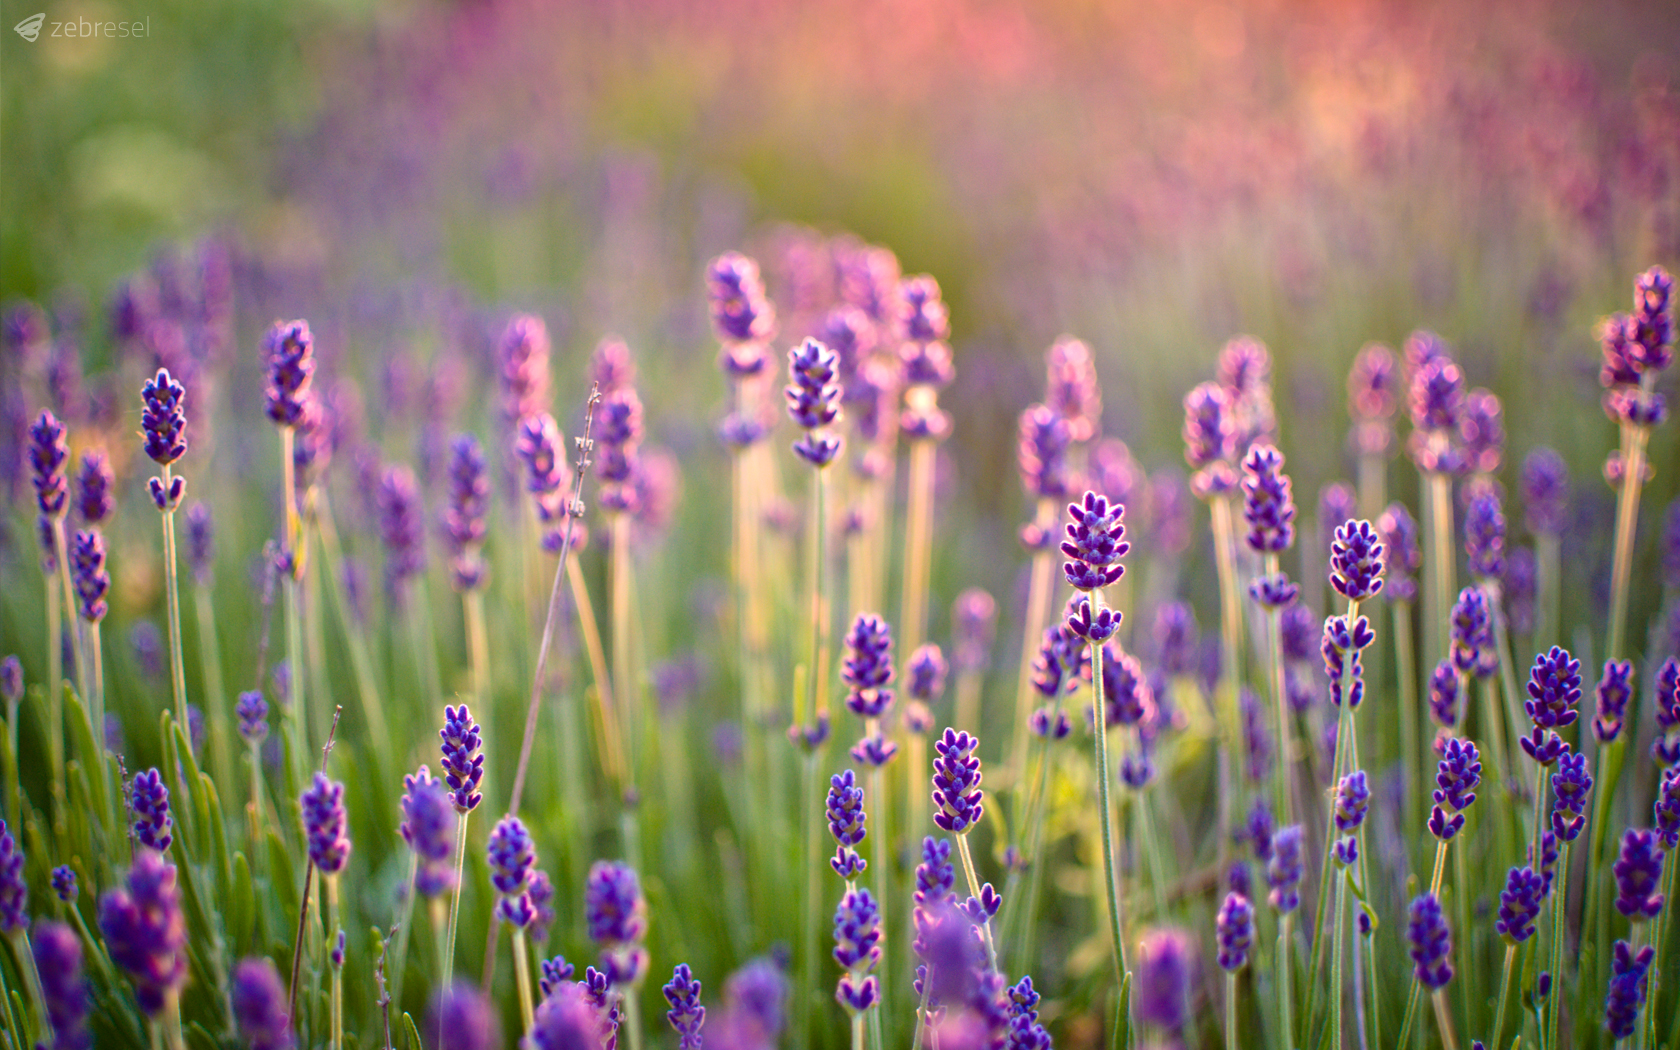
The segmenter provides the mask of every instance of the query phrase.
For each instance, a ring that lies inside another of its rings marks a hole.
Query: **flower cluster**
[[[508,420],[515,423],[530,416],[547,411],[549,400],[549,375],[550,339],[545,323],[540,317],[522,313],[510,318],[500,338],[497,355],[503,412]]]
[[[352,844],[346,834],[347,819],[343,796],[344,783],[329,780],[325,773],[316,771],[310,786],[303,791],[299,798],[309,859],[324,876],[334,876],[345,870]]]
[[[935,750],[932,799],[938,811],[932,816],[935,824],[944,830],[959,835],[964,834],[979,822],[984,812],[980,762],[977,755],[978,739],[964,731],[960,732],[947,727],[941,739],[935,742]]]
[[[1375,641],[1375,636],[1366,617],[1359,615],[1350,628],[1346,616],[1332,616],[1325,620],[1320,646],[1325,668],[1330,680],[1330,695],[1333,703],[1340,707],[1345,698],[1350,710],[1357,710],[1363,700],[1364,686],[1361,652]],[[1344,684],[1344,659],[1347,664],[1348,682]]]
[[[1655,949],[1648,944],[1635,954],[1626,941],[1618,940],[1613,945],[1611,977],[1607,991],[1605,1013],[1605,1023],[1613,1040],[1620,1040],[1633,1035],[1636,1030],[1638,1015],[1646,996],[1648,973],[1655,956]]]
[[[263,349],[267,372],[264,393],[268,417],[279,426],[295,428],[306,421],[312,399],[311,385],[316,366],[312,334],[306,321],[295,320],[287,322],[277,322],[264,334]]]
[[[848,769],[831,777],[826,809],[830,832],[837,841],[837,851],[829,863],[836,873],[847,880],[853,880],[867,868],[867,863],[854,849],[866,836],[866,814],[863,806],[864,794],[862,786],[857,783],[855,771]]]
[[[152,850],[137,851],[123,886],[106,892],[100,900],[99,922],[111,960],[128,972],[134,983],[136,997],[143,1012],[156,1018],[178,993],[187,976],[187,934],[181,907],[176,868]]]
[[[1284,457],[1275,447],[1268,444],[1254,444],[1241,462],[1244,475],[1241,485],[1244,496],[1244,518],[1249,527],[1246,538],[1248,546],[1258,554],[1275,554],[1288,550],[1293,543],[1296,511],[1292,495],[1290,478],[1282,472]]]
[[[450,569],[452,583],[458,591],[472,591],[483,583],[486,567],[479,550],[486,536],[486,519],[490,489],[484,454],[476,437],[468,432],[452,439],[447,469],[448,501],[441,525],[451,553]]]
[[[1567,751],[1568,746],[1555,731],[1573,724],[1579,715],[1575,708],[1581,696],[1580,664],[1566,651],[1554,645],[1548,652],[1537,655],[1527,685],[1528,699],[1524,701],[1524,707],[1534,726],[1532,732],[1518,741],[1528,756],[1542,766],[1550,765]]]
[[[1216,916],[1216,931],[1218,946],[1217,962],[1220,967],[1228,972],[1240,970],[1248,962],[1248,952],[1254,939],[1254,910],[1248,898],[1240,893],[1228,893]]]
[[[159,770],[155,767],[135,775],[129,790],[129,804],[134,814],[133,833],[140,844],[162,853],[167,853],[173,840],[172,829],[173,824],[169,804],[169,794]]]
[[[98,529],[76,530],[69,545],[69,559],[73,584],[79,604],[78,612],[83,620],[92,625],[101,622],[109,609],[105,597],[109,590],[111,579],[106,567],[106,551],[104,539]]]
[[[686,963],[675,966],[671,981],[661,989],[671,1008],[666,1015],[668,1021],[679,1035],[679,1050],[701,1050],[702,1042],[700,1031],[704,1021],[706,1011],[699,1001],[702,989],[700,980],[693,977],[690,967]]]
[[[631,986],[639,982],[646,970],[648,959],[647,951],[642,945],[647,929],[647,908],[636,872],[626,864],[598,861],[591,866],[585,886],[586,928],[591,939],[602,946],[602,967],[609,984],[616,986]]]
[[[1069,559],[1063,567],[1068,583],[1078,590],[1090,591],[1115,583],[1126,570],[1119,560],[1130,550],[1130,544],[1124,541],[1125,528],[1122,522],[1124,507],[1118,504],[1110,505],[1106,498],[1088,490],[1081,503],[1069,504],[1068,511],[1074,521],[1066,525],[1067,539],[1062,542],[1061,550]]]
[[[1391,601],[1410,603],[1416,599],[1417,585],[1414,575],[1421,567],[1422,559],[1417,525],[1403,504],[1397,502],[1389,504],[1378,518],[1377,530],[1385,549],[1385,560],[1387,569],[1385,590]]]
[[[234,968],[231,984],[232,1012],[241,1037],[254,1050],[290,1050],[294,1042],[287,1012],[286,992],[272,960],[261,957],[243,959]]]
[[[824,467],[834,460],[841,448],[841,439],[826,429],[839,418],[841,389],[836,380],[837,356],[817,339],[808,338],[798,347],[789,351],[788,360],[792,382],[784,390],[790,416],[805,433],[793,450],[814,467]]]
[[[1452,952],[1451,934],[1439,899],[1433,893],[1425,893],[1414,899],[1409,908],[1407,935],[1410,956],[1414,963],[1414,975],[1418,982],[1431,991],[1437,991],[1449,984],[1454,972],[1450,961]]]
[[[841,1005],[852,1013],[861,1013],[876,1003],[879,995],[879,980],[869,973],[881,959],[879,907],[865,887],[846,892],[834,915],[834,958],[845,972],[838,983],[836,996]]]
[[[405,793],[400,802],[403,819],[399,827],[399,834],[415,853],[415,891],[426,897],[435,897],[453,888],[456,881],[452,860],[457,814],[442,782],[432,777],[428,768],[422,765],[415,774],[404,776]]]
[[[1436,777],[1437,786],[1432,795],[1433,805],[1427,826],[1431,833],[1442,841],[1450,841],[1463,826],[1465,819],[1463,813],[1476,799],[1475,789],[1480,785],[1482,766],[1476,746],[1473,742],[1450,736],[1444,743]]]
[[[527,891],[528,881],[535,862],[534,844],[529,832],[517,817],[507,815],[495,825],[489,837],[487,852],[492,884],[501,896],[494,911],[498,918],[522,930],[534,920],[535,913]]]
[[[440,731],[442,762],[446,783],[457,811],[464,814],[475,808],[483,798],[477,789],[482,779],[484,757],[481,751],[480,727],[474,722],[467,705],[463,703],[457,707],[445,706],[445,727]]]
[[[69,458],[67,427],[50,411],[43,409],[29,430],[29,457],[31,469],[31,480],[36,493],[37,510],[45,518],[57,518],[64,514],[68,505],[69,491],[66,469]]]
[[[1456,670],[1462,674],[1484,677],[1491,675],[1498,665],[1497,650],[1495,646],[1491,612],[1486,594],[1478,587],[1467,587],[1461,591],[1451,611],[1451,659]]]
[[[1370,522],[1363,520],[1347,520],[1337,527],[1332,538],[1330,582],[1337,592],[1352,602],[1363,601],[1373,597],[1383,589],[1385,547]]]

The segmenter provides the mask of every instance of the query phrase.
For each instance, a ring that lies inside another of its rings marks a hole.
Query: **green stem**
[[[44,575],[47,625],[47,639],[48,703],[50,715],[49,740],[54,786],[66,783],[64,774],[65,752],[63,725],[62,627],[63,623],[59,582],[50,575]],[[103,724],[97,724],[93,738],[97,748],[103,732]],[[86,762],[102,761],[102,756],[87,756]],[[60,542],[56,556],[62,561],[64,554]],[[14,793],[11,799],[16,800],[18,796]]]
[[[820,889],[819,872],[821,866],[819,826],[821,822],[819,807],[820,777],[818,751],[812,748],[805,756],[806,775],[802,812],[805,818],[805,868],[806,874],[804,920],[802,941],[803,973],[796,1001],[801,1021],[800,1046],[805,1047],[811,1044],[815,1010],[812,1004],[812,994],[817,985],[817,945]],[[854,1016],[854,1024],[861,1026],[861,1018]]]
[[[1040,550],[1033,555],[1028,601],[1024,623],[1017,687],[1017,709],[1009,764],[1010,776],[1017,788],[1025,782],[1029,726],[1035,695],[1032,685],[1032,663],[1039,649],[1041,636],[1044,631],[1052,580],[1052,556],[1049,550]],[[1052,503],[1047,499],[1040,499],[1035,524],[1041,529],[1050,529],[1054,522]],[[1017,838],[1023,829],[1023,823],[1018,816],[1011,831]],[[972,731],[979,726],[959,722],[959,727]]]
[[[1467,851],[1463,847],[1452,852],[1455,881],[1453,892],[1459,932],[1456,947],[1459,955],[1462,993],[1466,1024],[1474,1027],[1477,1017],[1475,1007],[1485,1006],[1485,1001],[1477,996],[1477,980],[1481,962],[1475,952],[1475,929],[1471,925],[1472,903],[1469,880],[1465,868]]]
[[[225,690],[211,594],[208,587],[195,585],[194,592],[200,654],[206,693],[205,706],[207,710],[210,739],[210,753],[214,758],[216,782],[225,784],[233,782],[234,764],[228,718],[229,698]]]
[[[1427,767],[1420,730],[1422,721],[1418,695],[1410,602],[1397,601],[1392,603],[1390,610],[1393,630],[1400,709],[1402,794],[1404,810],[1403,818],[1407,842],[1419,841],[1423,826],[1421,800],[1427,794],[1421,789],[1431,779],[1424,773]]]
[[[1561,1001],[1566,984],[1563,979],[1562,964],[1567,928],[1567,901],[1570,845],[1568,841],[1559,841],[1560,850],[1551,908],[1553,921],[1549,968],[1555,990],[1548,998],[1546,1009],[1547,1017],[1545,1047],[1559,1047],[1558,1034]],[[1655,1003],[1654,995],[1649,1001]]]
[[[524,1032],[528,1032],[532,1030],[534,1013],[533,1000],[523,927],[515,926],[512,934],[516,979]]]
[[[1494,1026],[1491,1030],[1491,1045],[1494,1050],[1499,1050],[1502,1044],[1502,1039],[1512,983],[1517,944],[1507,945],[1503,967],[1503,973]],[[1561,987],[1556,994],[1561,994]]]
[[[1395,1045],[1396,1050],[1406,1050],[1411,1045],[1410,1041],[1414,1022],[1417,1012],[1417,1007],[1421,997],[1421,984],[1413,980],[1408,998],[1408,1002],[1399,1036]]]
[[[875,1009],[875,1017],[887,1008],[887,996],[890,983],[887,979],[891,946],[888,931],[892,930],[889,912],[892,860],[887,817],[890,809],[884,785],[885,773],[881,766],[870,769],[870,793],[874,801],[874,816],[876,900],[880,918],[879,923],[884,943],[877,971],[881,990]],[[878,729],[877,723],[872,719],[869,724],[869,733],[873,736]],[[990,945],[990,929],[985,927],[985,937]],[[813,817],[820,808],[820,801],[812,810]],[[962,836],[958,835],[958,843],[962,845]]]
[[[1649,436],[1649,427],[1632,426],[1627,428],[1623,478],[1618,495],[1616,535],[1613,559],[1610,617],[1606,654],[1607,659],[1619,659],[1623,650],[1628,596],[1639,503],[1643,480],[1645,447]],[[1642,378],[1640,402],[1644,406],[1655,376],[1648,370]]]
[[[1106,699],[1104,695],[1102,645],[1092,642],[1089,647],[1091,652],[1093,703],[1096,714],[1095,752],[1096,770],[1099,793],[1099,814],[1104,864],[1104,880],[1108,906],[1112,952],[1117,981],[1123,981],[1126,973],[1124,945],[1111,821],[1110,776],[1107,743]],[[1093,618],[1103,608],[1103,601],[1101,589],[1089,592]],[[1127,1004],[1122,1003],[1121,1008],[1130,1018]]]
[[[103,741],[103,711],[96,706],[94,698],[88,695],[84,646],[75,611],[77,606],[71,581],[68,557],[68,544],[63,514],[52,519],[52,523],[59,580],[63,603],[63,615],[69,622],[77,690],[95,718],[96,746]],[[49,666],[56,681],[61,681],[62,645],[61,639],[58,649],[49,654]],[[61,690],[55,689],[56,696]]]
[[[1555,535],[1541,534],[1536,537],[1537,594],[1537,627],[1531,643],[1537,651],[1547,651],[1550,646],[1558,643],[1558,625],[1560,618],[1561,586],[1561,561],[1560,538]]]
[[[900,650],[906,661],[926,637],[926,614],[931,564],[932,508],[936,444],[931,438],[911,441],[909,472],[904,576],[900,623],[902,645]],[[925,396],[931,407],[936,397],[930,386]],[[912,390],[906,400],[916,397],[920,392]]]
[[[597,719],[600,725],[600,763],[620,794],[627,785],[623,741],[617,727],[618,720],[613,687],[607,668],[605,652],[589,592],[576,559],[568,559],[563,568],[578,615],[579,624],[596,689]],[[533,689],[540,694],[541,682],[534,684]]]
[[[972,897],[979,899],[981,893],[980,885],[967,841],[967,833],[958,833],[955,837],[959,854]],[[980,927],[988,955],[988,959],[992,970],[998,971],[997,954],[990,921],[986,920]]]
[[[1279,1014],[1286,1047],[1297,1046],[1295,1033],[1291,990],[1293,961],[1292,922],[1295,914],[1291,911],[1283,914],[1279,924],[1279,932],[1275,955],[1276,962],[1274,968],[1277,975]]]
[[[851,1042],[852,1050],[864,1050],[864,1018],[862,1012],[851,1012]]]
[[[632,986],[623,990],[624,1019],[621,1031],[628,1028],[629,1050],[642,1050],[642,1036],[639,1013],[639,1002],[636,988]]]
[[[54,1041],[47,1014],[47,1005],[26,930],[20,929],[11,933],[11,940],[18,967],[22,972],[39,1025],[39,1031],[44,1037],[44,1045],[53,1045]]]
[[[610,515],[612,540],[610,567],[613,679],[616,685],[625,763],[626,787],[633,788],[638,778],[638,750],[641,731],[640,690],[633,671],[634,649],[632,601],[634,587],[630,545],[630,514],[619,512]]]
[[[1270,675],[1276,714],[1277,756],[1274,772],[1275,803],[1278,827],[1294,824],[1292,800],[1289,783],[1292,751],[1291,726],[1285,683],[1285,672],[1281,646],[1281,608],[1267,609],[1267,643],[1270,661]],[[1278,556],[1274,553],[1266,553],[1264,562],[1266,576],[1275,576],[1278,572]]]
[[[468,820],[470,812],[459,815],[455,848],[455,875],[452,889],[442,965],[442,978],[439,986],[446,989],[452,985],[456,932],[458,927]]]
[[[1236,574],[1231,496],[1219,494],[1209,503],[1221,599],[1221,632],[1222,654],[1218,724],[1223,734],[1219,755],[1219,783],[1218,858],[1220,870],[1225,870],[1232,826],[1232,813],[1239,808],[1241,800],[1234,796],[1243,789],[1240,778],[1233,778],[1232,764],[1240,750],[1238,696],[1242,658],[1242,607]]]
[[[1325,852],[1322,864],[1319,890],[1314,909],[1311,979],[1307,991],[1307,1009],[1302,1019],[1310,1026],[1315,1024],[1317,1016],[1317,1001],[1326,957],[1322,947],[1325,915],[1331,893],[1332,848],[1336,835],[1334,805],[1326,806],[1324,845]],[[1353,652],[1343,653],[1341,678],[1343,694],[1338,706],[1338,727],[1330,777],[1332,792],[1345,770],[1357,768],[1358,759],[1350,703],[1353,691],[1351,671]],[[1357,622],[1359,604],[1358,600],[1349,600],[1346,617],[1350,633]]]
[[[1443,990],[1436,990],[1431,997],[1439,1028],[1446,1050],[1458,1050],[1458,1044]]]
[[[1239,1050],[1240,1044],[1238,1029],[1238,994],[1237,973],[1228,970],[1225,976],[1225,1050]]]
[[[1342,1001],[1344,997],[1342,963],[1344,932],[1345,891],[1342,879],[1336,879],[1333,891],[1333,939],[1331,947],[1331,980],[1328,990],[1330,1013],[1330,1046],[1336,1050],[1343,1046],[1342,1016]]]
[[[1429,639],[1433,648],[1426,652],[1426,667],[1432,667],[1449,649],[1448,639],[1455,586],[1455,549],[1453,545],[1453,514],[1450,476],[1440,473],[1430,473],[1426,475],[1431,530],[1426,534],[1426,566],[1428,578],[1433,588],[1431,597],[1434,616]]]
[[[1644,1024],[1645,1032],[1642,1045],[1653,1050],[1657,1048],[1657,1023],[1662,985],[1662,965],[1667,944],[1667,933],[1672,923],[1671,916],[1676,906],[1672,903],[1657,918],[1654,939],[1655,953],[1649,979],[1650,989]],[[1677,902],[1677,873],[1680,869],[1680,860],[1665,855],[1664,888],[1667,902]],[[1553,976],[1554,982],[1558,982],[1558,973],[1554,970]],[[1556,1030],[1555,1011],[1551,1027]],[[1671,1037],[1670,1046],[1675,1041]]]
[[[333,964],[331,979],[330,1028],[330,1050],[340,1050],[343,1044],[342,995],[342,967]],[[323,925],[324,936],[330,941],[334,935],[335,925],[338,920],[337,876],[324,875],[322,880],[325,893],[325,915]]]

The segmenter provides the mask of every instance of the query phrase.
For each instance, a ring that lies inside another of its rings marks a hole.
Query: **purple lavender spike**
[[[1095,438],[1099,430],[1102,411],[1102,397],[1097,377],[1094,356],[1089,346],[1079,339],[1064,335],[1056,340],[1047,353],[1047,401],[1051,409],[1066,422],[1069,440],[1076,443],[1087,443]]]
[[[155,1019],[179,991],[187,976],[186,942],[187,934],[181,908],[176,868],[152,850],[139,850],[122,886],[109,891],[100,899],[99,922],[112,961],[130,974],[141,1010]]]
[[[1520,481],[1527,529],[1536,535],[1559,536],[1565,528],[1569,494],[1568,466],[1557,452],[1547,447],[1537,447],[1526,456],[1523,462]]]
[[[1414,975],[1418,982],[1431,991],[1438,991],[1449,983],[1453,975],[1451,962],[1452,946],[1450,929],[1439,901],[1433,894],[1426,893],[1414,899],[1409,908],[1409,919],[1407,934],[1410,955],[1414,963]]]
[[[171,831],[172,821],[169,805],[169,794],[158,769],[153,768],[135,775],[129,790],[129,803],[135,815],[133,831],[140,844],[162,853],[167,853],[173,840]]]
[[[1190,1006],[1189,995],[1197,964],[1194,941],[1182,931],[1175,929],[1156,929],[1145,933],[1136,948],[1136,988],[1133,1003],[1136,1016],[1141,1021],[1153,1024],[1170,1033],[1180,1032],[1188,1022]]]
[[[977,755],[978,739],[970,735],[947,727],[942,738],[935,743],[935,750],[932,798],[937,811],[932,817],[936,825],[952,834],[963,835],[980,820],[984,810],[982,792],[979,786],[982,778],[981,765]]]
[[[233,1015],[241,1037],[254,1050],[292,1050],[294,1041],[287,1013],[286,991],[272,960],[265,958],[246,958],[237,963],[232,976],[231,999]]]
[[[96,530],[77,530],[70,541],[69,553],[72,581],[79,602],[78,611],[82,619],[91,624],[99,623],[109,610],[105,600],[111,581],[105,566],[106,554],[103,536]]]
[[[1244,519],[1250,527],[1245,537],[1249,547],[1257,553],[1274,554],[1287,550],[1293,544],[1295,509],[1290,478],[1282,472],[1284,457],[1276,448],[1268,444],[1252,445],[1242,463],[1244,477],[1241,484],[1244,495]]]
[[[547,411],[549,402],[549,373],[550,341],[546,325],[540,317],[520,313],[509,320],[500,339],[497,355],[503,414],[511,423]]]
[[[671,981],[661,989],[671,1007],[666,1016],[668,1021],[679,1034],[679,1050],[701,1050],[702,1044],[701,1029],[707,1012],[700,1002],[701,982],[693,976],[687,963],[676,965]]]
[[[343,797],[344,787],[342,783],[329,780],[325,774],[317,771],[311,784],[300,796],[303,825],[309,859],[324,876],[337,875],[345,869],[352,845],[346,833],[347,818]]]

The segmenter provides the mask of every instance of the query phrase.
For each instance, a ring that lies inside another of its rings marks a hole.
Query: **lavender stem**
[[[626,785],[625,761],[622,753],[623,739],[619,733],[615,693],[607,665],[605,650],[589,592],[580,567],[576,561],[569,561],[564,570],[571,591],[595,685],[596,714],[600,729],[598,742],[599,760],[610,781],[621,791]]]

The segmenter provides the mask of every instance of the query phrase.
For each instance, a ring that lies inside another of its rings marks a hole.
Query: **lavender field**
[[[1675,270],[1680,267],[1680,14],[1661,4],[1520,3],[1506,13],[1417,4],[751,3],[186,4],[48,11],[46,18],[150,17],[145,40],[7,36],[0,76],[0,697],[0,1041],[7,1047],[813,1050],[1680,1047],[1680,443],[1674,435]]]

